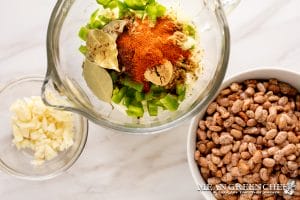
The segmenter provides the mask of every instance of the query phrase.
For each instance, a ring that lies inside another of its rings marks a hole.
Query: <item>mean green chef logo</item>
[[[197,190],[200,191],[212,191],[213,193],[230,194],[278,194],[282,190],[284,194],[289,195],[293,195],[295,191],[296,187],[296,181],[291,179],[292,180],[289,180],[287,184],[242,184],[236,183],[238,184],[219,184],[215,185],[209,184],[199,184]]]
[[[287,184],[285,189],[283,190],[284,194],[291,195],[293,195],[296,188],[296,182],[297,181],[293,180],[290,179]]]

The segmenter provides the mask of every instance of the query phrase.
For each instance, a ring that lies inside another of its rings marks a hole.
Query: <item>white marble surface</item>
[[[186,140],[188,121],[177,128],[169,131],[164,134],[149,136],[133,136],[115,133],[91,124],[86,148],[77,162],[66,174],[51,180],[40,182],[32,182],[16,179],[0,172],[0,200],[34,199],[47,200],[53,199],[126,200],[178,200],[187,199],[191,200],[201,199],[189,171],[186,160]],[[300,0],[242,0],[240,5],[228,18],[232,35],[232,48],[230,62],[227,76],[254,67],[269,66],[284,67],[300,72]],[[29,74],[44,74],[46,69],[46,57],[45,38],[48,19],[55,2],[54,0],[14,0],[8,1],[0,0],[0,85],[13,78]]]

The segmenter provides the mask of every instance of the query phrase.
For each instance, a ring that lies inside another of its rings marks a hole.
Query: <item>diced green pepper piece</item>
[[[119,5],[122,4],[123,4],[123,3],[117,0],[113,0],[109,2],[106,7],[111,9],[118,8],[119,8]]]
[[[113,95],[117,94],[119,92],[119,88],[117,87],[115,87],[113,91]]]
[[[159,100],[160,99],[164,98],[168,93],[164,92],[157,93],[157,92],[153,94],[154,98]]]
[[[85,41],[87,40],[87,38],[89,30],[88,28],[84,26],[85,27],[81,27],[81,29],[80,29],[78,34],[81,39]]]
[[[166,9],[164,6],[156,2],[154,2],[146,6],[146,12],[148,16],[150,19],[155,21],[157,18],[162,16],[165,15]]]
[[[176,93],[179,95],[185,94],[186,90],[186,86],[183,84],[177,84],[176,87]]]
[[[98,20],[94,20],[94,21],[89,23],[88,25],[90,29],[99,29],[103,28],[103,27],[102,23]]]
[[[129,80],[128,78],[124,78],[126,79],[121,80],[121,83],[126,86],[134,89],[140,92],[142,92],[144,86],[143,85],[143,84],[135,82],[136,81]]]
[[[130,105],[128,106],[128,110],[126,111],[128,115],[128,116],[135,117],[143,117],[144,113],[144,110],[142,104],[137,104],[139,105]]]
[[[144,10],[146,6],[149,2],[149,0],[124,0],[125,4],[130,8],[134,10]]]
[[[93,24],[97,17],[98,17],[99,13],[99,9],[95,10],[91,15],[90,18],[89,25]]]
[[[153,100],[155,98],[153,94],[153,91],[149,91],[149,92],[145,94],[145,100],[150,101],[148,100]]]
[[[157,116],[158,114],[158,104],[157,106],[155,101],[148,101],[147,104],[148,112],[150,116]]]
[[[105,7],[107,5],[112,1],[110,0],[96,0],[98,4],[99,4]]]
[[[86,55],[87,51],[87,50],[86,46],[82,45],[79,47],[79,51],[84,55]]]
[[[144,100],[145,98],[145,94],[141,92],[136,91],[135,94],[135,100],[138,102],[140,102]]]
[[[154,101],[156,105],[160,107],[164,107],[164,106],[161,102],[160,100],[156,100]]]
[[[113,93],[112,94],[113,96],[118,94],[120,90],[118,89],[120,88],[116,87],[113,89]]]
[[[185,99],[186,91],[186,86],[183,84],[179,84],[177,85],[176,86],[176,92],[178,96],[178,100],[181,101],[183,101]]]
[[[164,87],[163,89],[163,87],[152,84],[150,88],[150,90],[154,92],[154,93],[158,93],[165,92],[166,91]]]
[[[112,0],[106,7],[111,9],[112,10],[118,8],[119,10],[119,18],[123,18],[129,11],[129,10],[126,5],[122,2],[118,0]]]
[[[183,84],[179,84],[177,85],[176,86],[176,94],[178,95],[178,99],[179,101],[183,101],[185,98],[186,90],[186,86]]]
[[[126,86],[125,88],[124,86],[120,91],[117,87],[113,92],[112,101],[117,104],[119,104],[125,95],[127,90]]]
[[[161,100],[156,100],[155,103],[157,106],[163,108],[163,110],[167,110],[167,108],[159,101]]]
[[[164,92],[163,92],[159,94],[158,98],[161,99],[165,97],[168,93]]]
[[[157,4],[157,14],[156,12],[157,17],[161,17],[165,15],[167,9],[165,9],[167,8],[160,4]]]
[[[115,99],[118,94],[119,92],[120,91],[118,87],[114,88],[112,95],[112,99],[114,97]]]
[[[100,29],[102,28],[111,21],[111,19],[106,17],[106,16],[101,15],[99,11],[99,9],[97,9],[97,10],[93,12],[90,18],[90,21],[88,25],[88,28],[93,29]]]
[[[112,21],[111,19],[103,15],[99,15],[98,18],[103,24],[104,25],[105,25]]]
[[[127,107],[129,106],[132,101],[132,99],[130,97],[126,96],[123,98],[123,105]]]
[[[179,105],[178,100],[177,102],[177,97],[173,95],[169,94],[164,97],[165,98],[160,99],[160,101],[164,106],[165,107],[170,111],[176,111],[178,109]]]
[[[96,19],[92,25],[95,29],[96,28],[101,29],[102,28],[110,22],[111,22],[111,19],[106,17],[107,16],[99,15]]]
[[[146,12],[148,16],[151,20],[156,20],[157,16],[156,15],[156,11],[157,13],[156,7],[152,4],[150,5],[148,5],[146,9]]]
[[[182,102],[185,98],[185,95],[179,95],[178,97],[178,101]]]
[[[113,71],[111,71],[110,74],[111,77],[113,82],[115,82],[113,83],[117,82],[118,78],[118,76],[117,72]]]
[[[190,36],[194,38],[196,37],[196,31],[194,27],[192,25],[188,24],[184,24],[183,27],[183,33],[185,33],[185,34]]]
[[[135,98],[135,94],[136,90],[132,88],[128,88],[127,91],[126,96],[131,97],[133,100]]]

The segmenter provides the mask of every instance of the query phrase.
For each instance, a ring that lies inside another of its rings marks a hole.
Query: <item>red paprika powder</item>
[[[154,27],[151,27],[151,21],[147,20],[137,20],[132,24],[118,37],[117,41],[117,45],[119,54],[118,56],[120,64],[125,67],[125,71],[132,77],[132,79],[140,83],[144,83],[144,89],[147,90],[149,86],[144,77],[144,74],[147,69],[163,64],[168,59],[174,66],[177,61],[182,59],[186,59],[190,56],[190,52],[182,50],[183,49],[168,38],[173,35],[177,30],[175,23],[170,19],[165,17],[158,19]]]

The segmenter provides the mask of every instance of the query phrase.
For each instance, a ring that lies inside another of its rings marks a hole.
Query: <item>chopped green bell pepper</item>
[[[128,78],[124,78],[126,79],[121,80],[121,83],[126,86],[134,89],[140,92],[144,91],[143,90],[143,86],[144,88],[143,84],[135,82],[136,81],[129,80]]]
[[[90,29],[100,29],[102,28],[111,21],[111,19],[105,16],[100,13],[99,9],[97,9],[97,10],[93,12],[90,18],[89,24],[86,26]]]
[[[178,96],[178,100],[181,101],[183,101],[185,99],[186,91],[186,86],[183,84],[179,84],[177,85],[176,86],[176,92]]]
[[[150,101],[148,100],[153,100],[155,98],[153,94],[153,91],[150,90],[149,92],[145,94],[145,100]]]
[[[127,107],[128,109],[128,107],[132,101],[132,99],[130,97],[126,96],[123,98],[123,105]]]
[[[141,92],[136,91],[135,94],[135,100],[138,102],[140,102],[144,100],[145,98],[145,94]]]
[[[168,93],[164,92],[161,92],[157,97],[160,99],[164,98]]]
[[[87,51],[87,50],[86,46],[82,45],[79,47],[79,51],[84,55],[86,55]]]
[[[167,108],[162,104],[160,100],[156,100],[155,103],[157,106],[163,108],[163,110],[167,110]]]
[[[109,4],[112,0],[96,0],[98,4],[99,4],[105,7],[105,6]]]
[[[126,97],[127,96],[133,99],[135,98],[135,94],[136,90],[132,88],[128,88],[126,93]]]
[[[110,74],[111,77],[113,82],[115,82],[113,83],[117,82],[118,78],[118,76],[117,72],[113,71],[111,71]]]
[[[128,106],[128,110],[126,111],[128,115],[128,116],[135,117],[143,117],[144,113],[144,110],[142,105],[141,103],[139,104],[132,105],[132,104]]]
[[[89,30],[88,28],[84,26],[85,27],[81,27],[81,29],[80,29],[78,34],[81,39],[85,41],[87,40],[87,38]]]
[[[147,107],[149,115],[152,116],[157,116],[158,114],[158,104],[157,106],[155,101],[148,101],[147,103]]]
[[[163,89],[163,87],[152,84],[150,87],[150,91],[155,92],[153,93],[158,93],[165,92],[166,91],[164,87]]]
[[[118,88],[114,89],[113,93],[112,100],[114,103],[119,104],[125,95],[127,90],[126,86],[125,88],[124,86],[120,91]]]
[[[155,21],[158,17],[160,17],[164,15],[166,11],[166,8],[162,5],[156,2],[154,2],[146,6],[146,12],[148,16],[150,19]]]
[[[113,0],[104,7],[109,8],[112,10],[118,8],[119,10],[119,18],[123,18],[129,11],[129,10],[125,4],[125,3],[122,2],[118,0]]]
[[[134,10],[144,10],[146,6],[149,2],[149,0],[124,0],[124,3],[130,8]]]
[[[96,24],[98,20],[97,19],[97,18],[99,14],[99,9],[96,10],[91,14],[88,26],[88,28],[93,29],[94,28],[98,28],[96,27],[97,25]]]
[[[184,24],[183,27],[183,33],[185,33],[185,34],[190,36],[194,38],[196,37],[196,31],[194,27],[192,25],[188,24]]]
[[[176,96],[169,94],[164,97],[165,98],[160,99],[160,101],[164,106],[165,107],[170,111],[176,111],[178,109],[179,105],[178,101]]]

